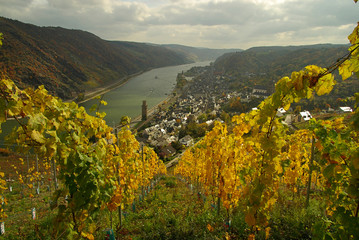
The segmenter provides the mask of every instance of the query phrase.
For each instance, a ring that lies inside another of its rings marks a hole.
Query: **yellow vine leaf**
[[[256,224],[256,220],[255,219],[254,214],[250,213],[247,213],[245,217],[245,222],[250,226],[254,226]]]
[[[207,228],[209,232],[213,232],[214,229],[213,228],[210,224],[207,224]]]
[[[89,230],[91,233],[95,232],[97,227],[96,223],[91,223],[89,226]]]
[[[85,221],[88,216],[88,211],[87,210],[83,210],[79,218],[80,221]]]
[[[228,232],[225,233],[225,238],[226,240],[230,240],[230,236]]]
[[[11,80],[7,79],[2,79],[2,84],[4,84],[5,85],[7,89],[12,90],[14,85],[14,84]]]
[[[81,232],[81,236],[85,238],[90,240],[94,240],[94,237],[91,233]]]
[[[334,77],[332,74],[328,74],[321,78],[320,78],[318,83],[317,84],[315,89],[318,96],[319,96],[330,93],[332,91],[333,87],[336,83],[335,79],[334,81]]]
[[[269,227],[265,228],[265,230],[266,235],[265,239],[269,239],[270,233],[271,228]]]
[[[356,157],[353,161],[353,165],[356,170],[359,170],[359,157]]]
[[[248,240],[255,240],[255,235],[254,234],[250,234],[248,237]]]
[[[296,90],[298,91],[303,89],[303,72],[301,71],[299,72],[292,72],[291,79]]]
[[[359,21],[357,25],[353,31],[348,37],[349,40],[352,45],[356,44],[359,40]]]
[[[344,61],[339,67],[338,70],[339,70],[339,74],[341,75],[343,80],[345,80],[351,76],[352,74],[353,73],[349,70],[351,63],[349,60]]]

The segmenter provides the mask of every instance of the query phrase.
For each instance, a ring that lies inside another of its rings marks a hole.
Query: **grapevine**
[[[329,94],[336,82],[332,73],[337,68],[344,81],[353,74],[359,72],[359,24],[348,37],[351,44],[348,54],[327,69],[311,65],[298,72],[293,72],[290,77],[284,77],[275,84],[275,92],[258,106],[258,110],[254,110],[248,113],[233,117],[234,126],[232,135],[228,133],[226,124],[217,124],[216,127],[188,153],[184,154],[175,172],[183,175],[193,182],[199,180],[207,192],[221,198],[226,208],[240,207],[246,214],[245,219],[252,232],[248,238],[252,238],[259,228],[267,228],[270,215],[270,210],[277,200],[279,187],[284,184],[290,191],[297,192],[301,186],[309,185],[306,190],[310,191],[310,182],[315,182],[322,189],[327,201],[327,216],[334,216],[336,220],[332,225],[338,225],[339,232],[337,236],[359,236],[358,229],[359,194],[358,187],[359,178],[358,165],[359,154],[358,145],[359,111],[357,107],[351,119],[352,124],[343,124],[342,118],[331,121],[313,121],[310,130],[302,130],[289,135],[287,127],[283,125],[276,116],[277,110],[282,107],[287,111],[293,102],[297,102],[304,98],[310,99],[315,95]],[[314,156],[313,145],[322,153],[320,159],[310,163]],[[193,166],[202,166],[206,170],[199,171]]]
[[[27,152],[31,149],[42,158],[55,158],[59,173],[58,177],[61,183],[53,198],[53,206],[58,208],[57,224],[57,234],[66,235],[70,238],[84,237],[92,240],[96,227],[95,220],[97,212],[103,208],[120,192],[126,203],[130,202],[134,198],[136,190],[141,183],[145,184],[145,180],[140,178],[142,169],[139,163],[138,143],[130,131],[124,129],[119,136],[120,146],[114,146],[118,138],[112,133],[112,129],[103,120],[104,114],[97,113],[97,117],[88,115],[84,108],[74,103],[64,103],[59,99],[48,94],[42,85],[36,90],[30,88],[23,90],[18,89],[11,80],[3,76],[0,85],[0,104],[1,108],[0,115],[0,123],[4,122],[9,118],[14,118],[20,126],[11,136],[23,152]],[[116,162],[120,162],[119,172],[123,183],[124,191],[117,183],[116,174],[111,174],[119,170],[112,165]],[[152,172],[145,177],[152,178],[156,172]],[[149,160],[154,161],[153,153]],[[146,171],[148,172],[148,167],[144,166]]]

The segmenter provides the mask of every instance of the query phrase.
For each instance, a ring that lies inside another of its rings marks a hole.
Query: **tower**
[[[147,105],[146,100],[143,100],[142,109],[142,121],[148,120],[147,119]]]

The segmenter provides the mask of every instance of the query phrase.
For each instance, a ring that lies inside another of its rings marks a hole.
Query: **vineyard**
[[[20,90],[7,76],[2,76],[1,87],[1,104],[0,123],[4,122],[9,118],[13,118],[19,125],[18,129],[12,133],[10,137],[18,147],[16,151],[25,155],[35,156],[36,164],[30,166],[28,157],[24,158],[19,157],[18,163],[10,163],[14,174],[9,175],[8,168],[6,179],[14,185],[8,187],[21,192],[21,196],[31,199],[43,192],[42,186],[48,186],[50,194],[46,195],[41,195],[42,201],[49,200],[51,209],[56,209],[53,219],[55,228],[49,233],[53,239],[63,238],[70,239],[83,238],[94,239],[94,234],[99,227],[98,222],[105,222],[103,212],[107,213],[109,222],[114,223],[112,216],[115,211],[120,213],[128,205],[132,204],[138,193],[144,195],[154,183],[156,176],[165,173],[166,169],[152,149],[140,145],[126,125],[115,131],[107,125],[103,119],[105,113],[97,113],[96,117],[88,115],[84,108],[74,103],[64,103],[59,99],[48,94],[45,88]],[[7,183],[4,178],[4,173],[1,173],[1,195],[2,199],[0,220],[2,224],[2,233],[8,215],[6,206],[12,204],[11,197],[6,198]],[[27,211],[31,211],[34,219],[36,218],[35,202],[39,202],[39,197],[32,201],[26,202],[32,209],[24,208],[21,214]],[[121,213],[115,224],[121,226]]]
[[[291,217],[312,219],[311,223],[299,226],[307,233],[292,238],[343,239],[359,239],[359,138],[359,109],[344,117],[335,117],[328,120],[311,120],[303,129],[293,130],[286,126],[277,115],[278,108],[289,109],[292,103],[330,93],[336,82],[332,73],[337,69],[343,80],[359,72],[359,24],[348,38],[351,44],[348,53],[326,69],[312,65],[279,80],[275,86],[275,92],[261,103],[256,110],[233,117],[231,124],[216,123],[214,128],[194,146],[186,150],[172,173],[175,177],[166,177],[166,167],[152,149],[140,144],[128,127],[129,122],[124,117],[121,128],[113,129],[103,120],[105,113],[97,112],[95,117],[90,115],[75,103],[66,103],[50,95],[44,87],[20,90],[4,73],[1,77],[0,88],[0,124],[12,119],[18,123],[18,127],[9,137],[17,147],[15,155],[3,150],[1,159],[0,188],[1,202],[0,206],[1,238],[11,239],[103,239],[107,236],[112,240],[112,228],[117,238],[131,239],[130,235],[142,239],[220,239],[278,239],[283,232],[278,230],[278,221],[284,221],[285,211],[304,209],[300,214]],[[164,225],[147,225],[139,228],[132,225],[145,218],[161,220]],[[359,104],[359,93],[353,97]],[[162,234],[151,234],[154,228]],[[135,216],[128,212],[139,212]],[[181,185],[176,191],[170,190]]]
[[[359,30],[358,25],[349,37],[351,45],[348,53],[327,69],[312,65],[298,72],[293,72],[291,76],[280,79],[275,86],[275,92],[258,106],[258,110],[254,110],[249,113],[233,117],[231,126],[217,122],[216,127],[191,149],[187,150],[175,172],[181,175],[200,192],[211,198],[215,202],[219,213],[222,204],[227,212],[227,219],[229,223],[233,211],[242,211],[245,215],[245,221],[250,228],[249,239],[253,239],[261,232],[265,232],[269,238],[271,226],[271,211],[284,194],[292,193],[298,199],[304,194],[304,208],[308,207],[312,198],[320,198],[325,204],[325,213],[322,224],[315,228],[323,235],[315,237],[321,239],[355,239],[359,237],[359,222],[358,218],[359,202],[359,174],[358,109],[346,119],[339,117],[324,121],[312,119],[306,129],[294,131],[289,129],[276,115],[279,108],[289,109],[292,103],[306,98],[310,99],[317,95],[329,94],[336,83],[332,74],[334,70],[339,69],[339,73],[344,80],[359,71]],[[359,94],[355,96],[358,104]]]

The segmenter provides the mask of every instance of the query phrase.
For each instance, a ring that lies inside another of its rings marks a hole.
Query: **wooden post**
[[[144,198],[144,154],[143,149],[143,145],[141,142],[142,156],[142,201]]]
[[[122,225],[122,210],[121,208],[122,204],[121,203],[119,207],[118,208],[119,218],[120,228]],[[121,181],[120,174],[120,166],[119,162],[117,166],[118,172],[118,181],[120,187],[120,179]]]
[[[113,213],[114,212],[110,211],[110,221],[111,229],[113,229]]]
[[[5,233],[5,224],[6,223],[2,222],[0,224],[0,235],[4,235]]]
[[[220,215],[220,209],[221,199],[218,195],[217,202],[217,215]]]
[[[121,208],[122,204],[120,204],[119,208],[118,206],[119,222],[121,228],[122,225],[122,210]],[[117,166],[118,182],[119,186],[121,185],[120,168],[120,163],[118,163]],[[119,140],[117,128],[115,128],[115,135],[117,139],[117,143],[118,147],[120,147],[119,144]]]
[[[218,192],[217,207],[217,214],[219,217],[220,213],[220,207],[221,201],[220,197],[221,189],[220,190],[221,184],[221,180],[220,182],[221,177],[221,173],[222,163],[221,163],[218,169],[218,174],[217,178],[218,184]]]
[[[31,213],[32,211],[32,219],[35,220],[36,218],[36,209],[34,208],[33,207]]]
[[[58,187],[57,180],[57,172],[56,163],[54,157],[53,157],[51,161],[52,162],[53,170],[53,176],[55,189],[56,191]]]
[[[314,156],[314,152],[315,146],[314,147],[315,142],[314,135],[312,138],[311,152],[311,156],[309,166],[309,175],[307,187],[306,200],[306,208],[308,208],[309,204],[310,193],[311,189],[311,183],[313,167]]]
[[[39,175],[39,171],[38,160],[38,156],[36,153],[36,171],[38,176],[37,177],[37,186],[36,193],[39,194],[40,194],[40,188]]]
[[[27,153],[27,170],[26,177],[29,172],[29,157]],[[27,184],[29,184],[29,180],[27,176],[26,180]]]

